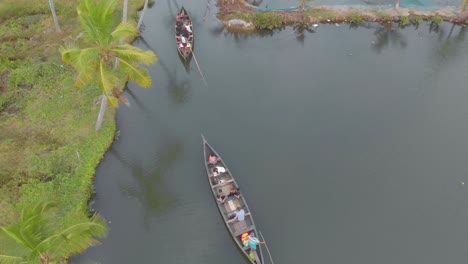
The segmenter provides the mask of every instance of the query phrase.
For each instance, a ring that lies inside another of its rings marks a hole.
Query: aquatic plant
[[[421,16],[415,16],[411,18],[410,21],[411,23],[415,25],[419,25],[423,20],[423,17]]]
[[[404,27],[410,24],[409,18],[406,16],[401,16],[399,19],[399,23],[400,27]]]
[[[440,25],[443,21],[443,18],[442,17],[438,15],[435,15],[431,17],[431,22],[436,25]]]

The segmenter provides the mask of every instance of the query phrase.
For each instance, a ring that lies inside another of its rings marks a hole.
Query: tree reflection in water
[[[191,93],[190,94],[191,88],[191,84],[187,78],[185,78],[181,81],[177,81],[176,69],[175,68],[172,74],[167,66],[162,58],[163,57],[158,57],[158,61],[157,63],[161,66],[165,73],[168,79],[167,89],[170,97],[174,103],[182,105],[190,99]],[[149,49],[153,51],[156,55],[156,52],[143,37],[136,39],[139,41]],[[184,67],[189,67],[190,63],[185,63]],[[187,68],[186,71],[189,72]]]
[[[114,157],[126,167],[131,169],[132,184],[124,186],[119,184],[121,191],[126,195],[139,201],[143,209],[143,216],[145,227],[148,227],[147,223],[149,218],[158,214],[166,208],[175,203],[175,199],[164,189],[162,180],[173,167],[175,163],[183,153],[183,146],[180,142],[174,141],[168,141],[164,140],[164,145],[154,148],[157,152],[155,160],[151,162],[152,166],[150,168],[146,168],[141,161],[133,161],[126,158],[113,148],[109,151]]]
[[[399,45],[401,48],[405,48],[407,45],[407,40],[405,36],[401,34],[399,26],[395,25],[392,23],[385,23],[384,25],[380,24],[375,24],[377,28],[374,32],[374,34],[376,37],[376,41],[374,42],[373,49],[379,53],[386,47],[387,47],[391,44],[395,45]]]

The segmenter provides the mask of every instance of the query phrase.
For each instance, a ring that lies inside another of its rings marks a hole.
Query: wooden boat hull
[[[254,235],[257,239],[259,236],[253,218],[241,190],[239,190],[240,196],[239,198],[233,196],[229,197],[222,203],[218,200],[218,196],[220,189],[223,194],[227,195],[233,188],[237,189],[239,187],[227,166],[218,153],[214,149],[205,139],[202,134],[203,141],[204,157],[204,162],[211,190],[224,222],[232,238],[246,258],[253,264],[262,264],[264,260],[262,250],[260,245],[257,245],[256,251],[252,251],[249,246],[246,245],[245,239],[248,239],[248,235]],[[238,206],[245,211],[245,220],[243,221],[231,220],[230,217],[234,215]],[[214,167],[224,167],[226,172],[218,176],[213,176],[212,172]],[[209,158],[210,154],[214,155],[219,158],[215,164],[209,163]]]
[[[176,47],[181,58],[186,62],[188,62],[191,58],[191,57],[193,50],[194,44],[193,23],[192,25],[190,16],[184,7],[182,6],[178,14],[179,17],[180,15],[180,21],[178,21],[176,16],[175,34],[176,40]],[[177,39],[177,36],[182,34],[182,28],[177,24],[180,23],[183,25],[187,23],[190,23],[192,31],[192,33],[188,33],[187,41],[188,45],[184,47],[180,47],[180,45],[181,41]]]

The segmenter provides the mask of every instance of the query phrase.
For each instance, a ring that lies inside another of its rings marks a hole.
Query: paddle
[[[192,54],[198,69],[201,76],[206,86],[207,88],[208,86],[201,70],[198,63],[196,58],[195,55],[194,51],[192,49]]]
[[[266,241],[263,236],[260,230],[259,229],[259,233],[264,243],[265,247],[266,248],[272,264],[274,264],[274,263],[271,256],[269,249],[266,243]]]

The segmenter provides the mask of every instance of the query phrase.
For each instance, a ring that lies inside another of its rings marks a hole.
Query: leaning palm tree
[[[2,227],[0,231],[0,245],[2,245],[2,253],[0,253],[0,263],[4,264],[17,263],[39,263],[44,264],[55,263],[72,255],[80,253],[90,246],[100,243],[94,237],[104,237],[107,232],[107,228],[102,218],[96,215],[91,218],[81,217],[74,217],[61,226],[56,223],[55,218],[51,211],[55,204],[50,202],[42,202],[31,208],[23,210],[19,222],[5,227]]]
[[[56,13],[54,2],[53,0],[49,0],[49,5],[52,13],[55,26],[56,27],[56,31],[57,33],[61,33],[61,31],[58,20]]]
[[[117,25],[114,13],[116,4],[116,0],[103,1],[87,0],[81,0],[78,9],[78,13],[84,33],[83,37],[87,47],[81,48],[77,45],[70,44],[59,48],[64,62],[70,64],[77,70],[78,74],[75,85],[79,88],[90,85],[99,87],[103,93],[100,115],[101,119],[105,109],[105,104],[109,101],[113,106],[117,107],[120,96],[121,89],[129,79],[144,87],[150,87],[152,82],[147,70],[140,65],[154,63],[157,59],[155,54],[151,51],[145,51],[119,40],[129,41],[134,39],[139,33],[134,22],[122,22]],[[96,127],[97,131],[100,126],[99,117]],[[116,60],[118,63],[118,67],[114,67]]]

